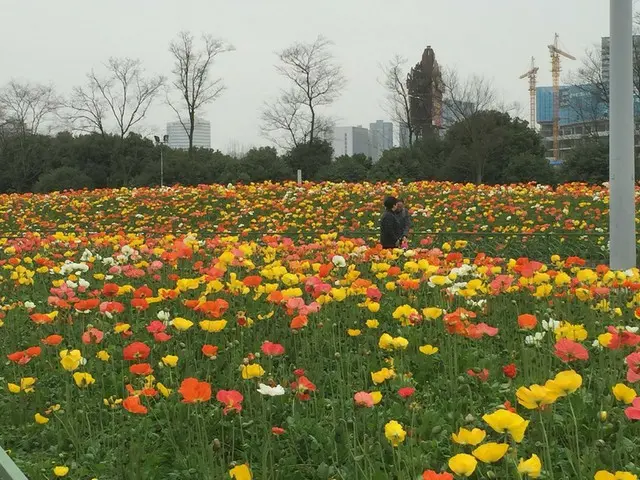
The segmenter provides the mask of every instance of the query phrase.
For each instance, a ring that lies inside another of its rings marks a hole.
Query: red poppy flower
[[[134,291],[134,298],[141,298],[139,299],[151,297],[153,294],[152,290],[146,285],[145,285],[141,287],[140,287]]]
[[[273,343],[269,341],[264,341],[261,347],[262,352],[266,355],[271,356],[277,356],[285,354],[285,348],[281,344]]]
[[[437,473],[432,470],[428,470],[423,472],[422,479],[425,480],[453,480],[454,476],[450,473],[449,472]]]
[[[486,368],[478,371],[471,369],[470,368],[467,372],[468,375],[474,377],[478,378],[480,381],[485,382],[488,380],[489,374],[489,372]]]
[[[103,340],[104,334],[103,332],[95,328],[91,328],[82,334],[82,340],[84,344],[99,344]]]
[[[640,342],[640,335],[624,330],[620,331],[615,327],[609,326],[607,329],[610,334],[612,335],[611,339],[606,347],[613,350],[621,348],[623,346],[637,346]]]
[[[357,406],[362,406],[368,408],[372,408],[374,405],[374,401],[373,396],[368,392],[362,391],[354,394],[354,401]]]
[[[297,398],[305,401],[310,399],[310,396],[308,392],[316,391],[316,386],[309,379],[304,376],[299,376],[297,380],[291,383],[291,389],[296,392]]]
[[[111,283],[107,283],[103,286],[102,293],[107,297],[112,297],[117,295],[120,289],[120,288],[117,284]]]
[[[370,287],[366,289],[366,294],[369,299],[375,302],[379,302],[382,297],[382,293],[380,291],[377,287]]]
[[[136,414],[146,414],[149,410],[144,406],[141,403],[139,396],[128,396],[122,403],[124,408],[131,413]]]
[[[408,398],[412,396],[415,392],[415,388],[409,387],[404,387],[399,389],[398,394],[403,398]]]
[[[284,428],[274,426],[271,430],[274,435],[281,435],[285,433],[285,429],[282,429]]]
[[[209,383],[200,381],[195,378],[187,378],[182,382],[178,391],[183,397],[183,403],[196,403],[209,401],[211,397],[211,386]]]
[[[306,374],[304,369],[297,369],[293,372],[295,376],[300,377]]]
[[[511,379],[515,378],[517,374],[517,368],[515,364],[512,363],[510,364],[502,367],[502,370],[505,376]]]
[[[160,332],[158,333],[154,333],[154,339],[155,341],[160,343],[168,341],[172,338],[172,336],[164,332]]]
[[[588,360],[589,356],[587,349],[581,344],[567,338],[563,338],[555,344],[555,355],[565,363],[569,363],[575,360]]]
[[[233,410],[240,412],[242,408],[243,395],[239,392],[235,390],[219,390],[216,396],[217,400],[225,405],[223,412],[225,415]]]
[[[124,359],[129,361],[144,360],[149,356],[150,352],[150,348],[145,344],[141,342],[133,342],[125,347],[123,350]]]
[[[626,417],[630,420],[640,420],[640,397],[637,397],[633,402],[631,406],[625,409],[625,413]]]
[[[634,383],[640,381],[640,351],[629,354],[625,359],[628,368],[627,375],[627,382]]]
[[[130,372],[136,375],[141,375],[145,376],[149,375],[153,373],[153,369],[150,364],[146,363],[141,363],[139,364],[135,364],[130,366],[129,368]]]
[[[153,320],[146,328],[149,333],[157,333],[162,332],[166,330],[166,327],[163,322],[162,322],[158,320]]]

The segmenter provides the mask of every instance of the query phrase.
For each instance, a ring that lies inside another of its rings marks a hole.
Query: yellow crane
[[[537,75],[539,68],[535,64],[535,58],[532,56],[530,70],[519,77],[519,79],[529,78],[530,107],[530,127],[535,130],[536,128],[536,97]]]
[[[559,41],[559,36],[556,32],[554,40],[554,43],[548,46],[551,57],[552,65],[553,93],[553,140],[554,160],[559,161],[559,122],[560,100],[559,96],[560,90],[560,57],[562,56],[570,60],[576,60],[576,58],[568,53],[561,50],[558,45]]]

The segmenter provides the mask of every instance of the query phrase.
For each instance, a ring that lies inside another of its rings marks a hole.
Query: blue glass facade
[[[583,123],[608,119],[608,104],[602,100],[595,87],[587,86],[560,86],[560,103],[559,120],[560,126]],[[537,87],[536,92],[536,115],[538,123],[551,123],[553,119],[553,87]],[[636,117],[640,117],[640,98],[636,97],[634,103],[634,109]]]
[[[560,103],[559,120],[561,126],[579,123],[584,123],[593,121],[606,119],[608,115],[608,105],[602,101],[600,97],[593,87],[585,86],[562,86],[560,89]],[[537,87],[537,93],[536,106],[538,123],[549,123],[553,121],[553,87]]]

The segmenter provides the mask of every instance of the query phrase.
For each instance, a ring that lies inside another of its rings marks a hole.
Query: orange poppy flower
[[[149,410],[144,406],[141,403],[139,396],[128,396],[122,403],[124,408],[131,413],[136,414],[146,414]]]
[[[217,299],[213,301],[208,301],[198,304],[194,309],[194,311],[201,312],[209,317],[217,319],[222,317],[227,310],[229,306],[228,301],[221,299]]]
[[[53,322],[53,318],[46,314],[39,313],[35,313],[30,315],[30,318],[34,323],[42,325],[43,324],[48,324]]]
[[[79,300],[75,305],[75,309],[80,312],[94,309],[98,307],[100,303],[100,299],[96,298],[92,298],[94,299]]]
[[[52,334],[54,335],[50,335],[45,338],[41,340],[42,343],[49,346],[54,346],[58,345],[63,341],[63,337],[62,336],[57,334]]]
[[[538,322],[536,317],[531,314],[523,314],[518,316],[518,324],[520,328],[527,330],[531,330],[536,327]]]
[[[130,366],[129,368],[130,372],[136,375],[142,375],[146,376],[151,374],[153,373],[153,369],[150,364],[146,363],[142,363],[140,364],[135,364]]]
[[[31,357],[27,355],[24,351],[17,351],[15,352],[7,355],[7,357],[10,361],[18,364],[23,365],[27,363],[31,360]]]
[[[36,357],[40,355],[41,353],[41,347],[37,346],[32,346],[34,347],[30,347],[25,350],[25,354],[29,356],[30,357]]]
[[[148,309],[149,305],[146,299],[144,298],[135,298],[131,300],[131,303],[132,307],[138,310],[143,311]]]
[[[294,317],[291,322],[290,324],[290,328],[295,330],[300,329],[304,327],[308,324],[308,317],[305,315],[299,315],[295,317]]]
[[[195,378],[187,378],[182,382],[178,391],[183,397],[183,403],[197,403],[209,401],[211,397],[211,386],[209,383],[200,381]]]
[[[258,276],[249,276],[243,279],[243,284],[248,287],[255,287],[259,286],[262,282],[262,277]]]
[[[201,350],[203,354],[207,357],[211,358],[216,356],[218,352],[218,347],[213,345],[207,344],[205,344],[202,348]]]

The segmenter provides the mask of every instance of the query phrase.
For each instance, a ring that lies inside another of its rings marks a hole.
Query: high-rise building
[[[333,133],[333,139],[332,143],[334,154],[334,159],[344,155],[351,156],[358,154],[363,154],[367,156],[371,156],[370,149],[370,141],[368,129],[358,126],[356,127],[351,126],[347,127],[335,127]]]
[[[175,149],[189,149],[189,139],[184,125],[179,121],[168,123],[166,128],[169,139],[168,144],[169,147]],[[211,125],[209,121],[200,119],[196,119],[194,126],[193,139],[193,146],[196,148],[202,148],[211,149]],[[190,128],[188,124],[185,124],[186,128]]]
[[[379,120],[374,123],[371,123],[369,128],[370,140],[370,154],[373,162],[375,163],[381,158],[384,151],[389,150],[393,148],[393,124],[390,122],[386,122]]]
[[[609,134],[608,103],[602,96],[599,86],[593,85],[560,86],[559,97],[560,106],[559,113],[559,142],[561,159],[582,139],[587,136],[596,136],[602,138],[608,138]],[[536,101],[537,121],[549,158],[553,158],[553,86],[538,87],[536,91]],[[636,118],[640,118],[640,99],[637,95],[634,100],[634,114]],[[640,145],[640,137],[636,136],[636,146]]]
[[[443,101],[441,129],[444,132],[454,124],[458,122],[466,119],[479,111],[476,104],[470,101],[454,100],[450,98],[445,98]]]
[[[442,125],[442,102],[444,89],[441,71],[435,57],[435,53],[431,46],[427,46],[423,53],[421,61],[409,72],[407,79],[407,87],[410,99],[410,115],[415,137],[423,138],[437,134]]]
[[[409,129],[406,124],[402,123],[401,123],[398,128],[399,132],[399,146],[402,148],[407,148],[411,145]]]

